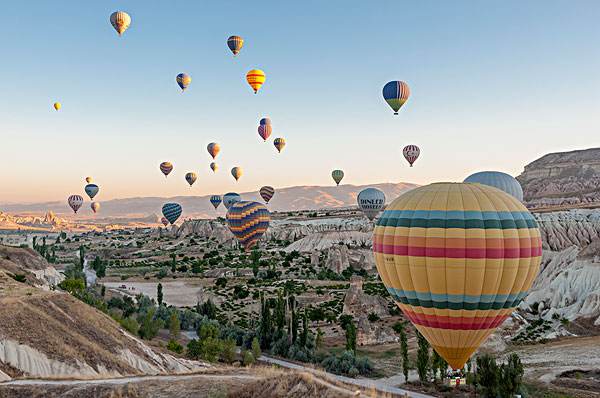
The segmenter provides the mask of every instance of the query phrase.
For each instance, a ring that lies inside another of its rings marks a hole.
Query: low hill
[[[359,192],[367,187],[375,187],[381,189],[386,195],[389,202],[401,194],[418,186],[413,183],[387,183],[367,185],[313,186],[298,186],[283,188],[276,188],[276,192],[269,204],[269,209],[273,211],[291,211],[356,206],[356,198]],[[156,214],[160,214],[161,208],[165,202],[172,201],[180,203],[183,207],[183,217],[214,217],[215,211],[209,200],[211,195],[202,196],[180,196],[168,198],[156,197],[145,197],[118,199],[102,202],[102,208],[96,219],[106,217],[120,217],[124,218],[143,217],[145,221],[158,222]],[[70,210],[65,202],[48,202],[24,205],[18,204],[10,204],[0,205],[0,210],[12,213],[37,213],[42,214],[48,211],[52,211],[63,216],[70,216]],[[242,197],[246,200],[262,201],[257,191],[241,193]],[[78,218],[90,217],[92,213],[86,207],[79,212]],[[222,205],[219,212],[224,212]]]

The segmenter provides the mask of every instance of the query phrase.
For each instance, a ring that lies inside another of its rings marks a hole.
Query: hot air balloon
[[[497,188],[513,196],[522,202],[523,200],[523,190],[519,182],[513,177],[506,173],[495,171],[483,171],[472,174],[463,181],[466,183],[479,183]]]
[[[216,210],[222,201],[222,199],[220,195],[213,195],[210,197],[210,201]]]
[[[100,208],[100,204],[97,202],[92,202],[90,206],[93,212],[96,213],[97,213],[97,212]]]
[[[55,102],[53,105],[54,109],[57,111],[59,111],[60,110],[62,106],[60,102]]]
[[[169,221],[164,217],[162,217],[161,220],[162,224],[166,227],[168,225]]]
[[[265,203],[269,203],[270,199],[274,196],[275,191],[273,187],[269,186],[263,186],[260,190],[259,192],[261,197],[262,197],[265,202]]]
[[[213,161],[210,165],[210,169],[211,168],[213,172],[217,172],[218,168],[218,165],[214,162]]]
[[[233,35],[235,36],[230,36],[227,41],[227,44],[229,48],[232,52],[235,57],[240,51],[243,46],[244,40],[239,36],[237,36]]]
[[[169,173],[173,170],[173,165],[169,162],[162,162],[159,167],[160,167],[161,172],[167,177]]]
[[[258,132],[261,138],[265,141],[269,138],[272,133],[272,125],[270,124],[262,124],[258,126]]]
[[[363,190],[358,194],[357,198],[357,202],[359,207],[369,220],[373,220],[385,206],[385,194],[380,189],[370,187]]]
[[[186,90],[192,80],[190,76],[184,73],[181,73],[176,76],[176,81],[179,86],[182,90],[182,92]]]
[[[344,172],[341,170],[333,170],[331,174],[333,179],[336,183],[336,185],[339,185],[344,176]]]
[[[93,178],[89,176],[85,178],[85,181],[88,183],[92,183],[93,179]]]
[[[248,72],[246,76],[247,81],[254,91],[255,95],[256,94],[266,80],[266,76],[264,72],[261,70],[257,69],[253,69]]]
[[[243,172],[241,168],[242,167],[234,167],[231,169],[231,173],[233,177],[234,177],[237,182],[241,176],[242,176]]]
[[[170,223],[172,225],[175,223],[182,213],[182,206],[177,203],[167,203],[163,205],[162,210],[163,215]]]
[[[229,228],[233,234],[247,251],[257,244],[258,241],[268,228],[270,220],[270,214],[266,207],[258,202],[246,201],[240,201],[233,204],[229,209],[226,215]]]
[[[84,189],[86,193],[90,198],[92,201],[99,191],[99,187],[95,184],[87,184]]]
[[[196,173],[192,172],[188,172],[185,176],[186,181],[187,181],[190,186],[191,187],[197,179],[197,177]]]
[[[113,27],[117,32],[121,36],[129,27],[131,23],[131,17],[126,13],[121,11],[117,11],[112,13],[110,17],[110,21]]]
[[[82,205],[84,200],[82,196],[78,195],[72,195],[68,197],[68,204],[72,209],[76,214],[77,212]]]
[[[259,125],[270,125],[272,124],[271,119],[266,117],[267,118],[263,118],[259,121]]]
[[[413,168],[413,163],[416,161],[420,154],[420,148],[415,145],[406,145],[403,150],[403,154],[405,158],[409,163],[411,168],[412,166]]]
[[[536,221],[530,212],[515,198],[497,189],[478,184],[452,183],[437,183],[414,189],[400,196],[389,205],[377,221],[373,236],[373,249],[378,272],[387,289],[405,315],[443,358],[455,369],[460,369],[479,346],[511,313],[527,293],[538,273],[541,260],[542,244]]]
[[[223,203],[227,210],[228,209],[232,206],[232,204],[242,200],[240,195],[236,193],[231,192],[224,195],[223,196]]]
[[[274,142],[273,143],[276,148],[278,150],[279,154],[285,146],[286,144],[286,143],[285,139],[280,137],[281,138],[275,138]]]
[[[219,153],[220,151],[220,146],[218,143],[212,142],[207,145],[207,151],[214,160]]]
[[[390,107],[394,110],[394,114],[398,116],[398,111],[404,104],[408,99],[410,95],[410,90],[408,86],[405,82],[401,81],[389,81],[383,88],[383,96],[386,101]]]

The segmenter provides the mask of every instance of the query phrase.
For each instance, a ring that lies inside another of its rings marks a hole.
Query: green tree
[[[285,301],[282,293],[279,289],[274,314],[274,320],[278,330],[283,330],[285,323]]]
[[[317,328],[317,331],[315,339],[315,349],[318,351],[320,351],[323,347],[324,334],[322,330],[319,328]]]
[[[417,358],[417,368],[419,379],[424,384],[427,380],[427,375],[430,365],[429,355],[429,351],[430,345],[422,334],[418,331],[416,331],[418,343]]]
[[[79,249],[80,267],[83,268],[85,259],[85,248],[82,244],[79,248]]]
[[[177,263],[176,258],[176,253],[171,253],[171,272],[174,273],[176,272]]]
[[[494,398],[498,396],[500,374],[495,358],[488,354],[485,354],[477,357],[476,362],[477,367],[476,374],[476,382],[483,396],[489,398]]]
[[[300,336],[300,343],[302,347],[305,347],[307,343],[309,330],[308,324],[308,320],[307,315],[305,310],[303,313],[303,327],[302,332]]]
[[[142,318],[141,325],[140,324],[139,334],[142,339],[150,340],[154,338],[158,333],[162,325],[162,321],[159,319],[153,319],[156,312],[156,308],[152,307],[154,308],[150,308]]]
[[[499,383],[500,395],[503,397],[513,397],[520,392],[523,380],[524,368],[519,357],[515,352],[508,357],[506,364],[502,364],[500,368],[500,378]]]
[[[252,354],[255,360],[257,360],[261,355],[262,354],[260,344],[257,338],[255,336],[252,341],[251,346]]]
[[[255,363],[256,360],[255,360],[254,356],[251,351],[245,351],[243,354],[243,364],[246,366],[250,366]]]
[[[234,362],[235,361],[236,351],[236,342],[233,338],[229,338],[225,340],[224,339],[221,355],[222,360],[226,363],[230,364]]]
[[[433,349],[432,358],[431,363],[432,361],[432,368],[434,377],[434,379],[439,371],[439,375],[440,381],[442,381],[443,382],[446,376],[447,369],[448,365],[446,361],[439,355],[435,349]]]
[[[157,302],[159,306],[162,305],[163,301],[163,288],[161,283],[158,283],[157,288]]]
[[[85,284],[84,280],[77,278],[78,279],[69,278],[71,279],[66,279],[62,281],[59,285],[60,288],[74,295],[81,292],[85,289]]]
[[[170,335],[171,339],[175,339],[175,340],[179,337],[180,331],[180,322],[177,311],[173,311],[170,316],[169,323],[169,327]]]
[[[402,366],[402,370],[405,379],[405,383],[408,382],[408,375],[410,367],[408,352],[408,342],[406,330],[406,324],[403,322],[398,322],[393,325],[393,330],[399,335],[400,341],[401,356]]]

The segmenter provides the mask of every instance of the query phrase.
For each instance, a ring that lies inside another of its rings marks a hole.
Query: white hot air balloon
[[[523,200],[523,190],[519,182],[513,177],[506,173],[495,171],[483,171],[472,174],[463,181],[466,183],[477,183],[494,187],[499,189],[511,195],[522,202]]]
[[[385,194],[381,190],[374,188],[370,187],[363,190],[358,194],[357,198],[357,202],[359,207],[363,212],[369,220],[373,220],[385,206]]]

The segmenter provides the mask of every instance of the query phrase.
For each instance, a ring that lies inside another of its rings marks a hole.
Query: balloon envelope
[[[72,195],[70,196],[69,196],[67,201],[72,210],[76,213],[82,205],[84,200],[82,196],[78,195]]]
[[[263,118],[259,121],[259,125],[271,125],[272,123],[270,118]]]
[[[228,209],[232,206],[232,204],[236,202],[241,201],[241,196],[237,193],[229,192],[231,193],[226,193],[223,197],[223,203],[227,210]]]
[[[197,179],[197,174],[193,172],[190,172],[185,175],[186,182],[187,181],[190,186],[191,187]]]
[[[242,167],[234,167],[231,169],[231,173],[233,177],[234,177],[236,181],[242,176],[243,172],[241,168]]]
[[[184,91],[187,89],[190,84],[192,80],[190,76],[184,73],[181,73],[176,76],[176,81],[180,88]]]
[[[477,183],[494,187],[499,189],[513,196],[522,202],[523,200],[523,190],[520,183],[513,177],[506,173],[494,171],[483,171],[472,174],[463,181],[466,183]]]
[[[177,203],[167,203],[163,205],[162,209],[162,213],[165,218],[173,225],[175,223],[182,213],[182,206]]]
[[[262,197],[265,202],[265,203],[269,203],[270,199],[274,196],[275,191],[273,187],[269,186],[263,186],[260,190],[259,192],[261,197]]]
[[[270,220],[270,214],[266,207],[258,202],[246,201],[240,201],[233,204],[229,209],[226,216],[229,228],[233,234],[244,247],[247,251],[257,244],[258,241],[268,228]]]
[[[332,175],[333,180],[336,182],[336,185],[339,185],[344,176],[344,172],[341,170],[334,170],[331,175]]]
[[[374,188],[370,187],[363,190],[358,194],[357,198],[358,206],[363,212],[369,220],[373,220],[379,213],[385,205],[385,194],[381,190]]]
[[[542,249],[540,234],[534,217],[517,199],[501,191],[484,185],[457,183],[436,183],[409,191],[392,202],[377,220],[373,235],[373,250],[378,271],[385,286],[405,315],[443,358],[455,369],[460,369],[479,346],[511,313],[527,293],[539,271]]]
[[[257,69],[253,69],[248,72],[246,76],[248,84],[251,86],[254,91],[255,95],[257,92],[261,87],[265,81],[266,77],[265,73],[261,70]]]
[[[286,143],[285,139],[280,137],[281,138],[276,138],[274,141],[274,145],[278,151],[280,153],[284,147],[285,147]]]
[[[98,185],[94,184],[87,184],[84,189],[87,195],[92,199],[92,201],[99,191],[99,189]]]
[[[53,106],[56,111],[60,110],[62,106],[60,102],[55,102],[53,105]]]
[[[240,36],[236,36],[234,35],[229,37],[227,41],[227,45],[234,55],[234,56],[238,54],[243,46],[244,40]]]
[[[166,227],[168,225],[169,221],[164,217],[162,217],[161,220],[162,224]]]
[[[410,90],[408,86],[405,82],[401,81],[389,81],[383,88],[383,97],[390,107],[394,110],[394,114],[397,115],[399,110],[404,104],[408,99],[410,95]]]
[[[93,180],[93,178],[89,176],[85,178],[85,180],[87,183],[91,183]]]
[[[97,212],[100,208],[100,204],[97,202],[92,202],[90,206],[93,212],[96,213],[97,213]]]
[[[120,36],[128,29],[131,23],[131,17],[126,13],[122,11],[116,11],[111,14],[110,19],[111,24]]]
[[[218,143],[212,142],[213,143],[209,143],[207,147],[207,150],[214,160],[220,151],[220,146]]]
[[[262,124],[258,126],[258,132],[261,138],[265,141],[269,138],[272,133],[272,126],[271,124],[267,124],[263,125]]]
[[[403,148],[403,155],[410,165],[412,167],[414,162],[416,161],[420,154],[420,148],[415,145],[408,145]]]
[[[213,195],[210,197],[210,201],[216,210],[222,201],[222,199],[220,195]]]
[[[166,177],[173,169],[173,165],[169,162],[162,162],[159,167],[161,171],[165,176]]]
[[[211,168],[213,172],[217,172],[218,168],[218,167],[217,163],[213,162],[210,164],[210,168]]]

